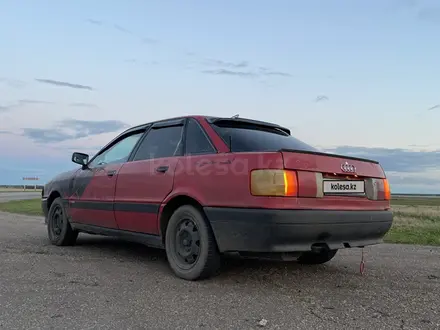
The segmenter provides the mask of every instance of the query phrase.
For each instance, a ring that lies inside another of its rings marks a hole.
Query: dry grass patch
[[[0,193],[5,192],[9,193],[10,192],[41,192],[41,189],[28,188],[24,190],[23,188],[18,188],[12,187],[14,188],[4,187],[0,187]]]
[[[0,211],[12,213],[42,216],[43,214],[41,204],[41,200],[39,197],[38,199],[22,200],[17,200],[5,202],[0,202]]]
[[[393,226],[385,238],[385,242],[430,245],[440,245],[440,205],[435,205],[434,201],[430,201],[430,205],[410,205],[402,205],[393,205],[394,221]],[[438,204],[439,200],[436,201]]]

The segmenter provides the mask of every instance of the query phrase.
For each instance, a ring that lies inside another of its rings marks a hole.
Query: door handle
[[[108,171],[107,174],[108,177],[112,177],[116,174],[116,170],[110,170],[112,171]]]
[[[169,167],[170,166],[160,166],[156,168],[156,172],[164,173],[168,171]]]

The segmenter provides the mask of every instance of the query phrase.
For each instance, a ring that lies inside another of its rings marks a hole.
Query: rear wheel
[[[62,202],[61,198],[56,198],[52,203],[48,213],[48,219],[47,224],[48,234],[50,242],[54,245],[61,246],[74,245],[78,236],[78,231],[73,230],[67,218],[64,206]]]
[[[327,262],[331,260],[336,254],[338,250],[325,250],[318,253],[309,251],[304,253],[298,258],[298,262],[302,264],[311,264],[309,265],[318,264],[322,264]]]
[[[196,208],[190,205],[185,205],[180,207],[174,212],[169,221],[166,232],[165,243],[167,257],[170,267],[178,277],[188,280],[197,280],[207,278],[216,274],[220,267],[220,256],[212,230],[207,221],[203,213]]]

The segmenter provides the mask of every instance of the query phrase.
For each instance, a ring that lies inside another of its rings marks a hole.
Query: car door
[[[119,228],[123,230],[158,235],[159,231],[157,218],[161,203],[173,189],[173,180],[179,156],[183,154],[183,143],[182,139],[184,119],[157,123],[152,126],[140,143],[129,161],[123,165],[119,171],[115,195],[115,217]]]
[[[132,132],[119,138],[111,144],[102,150],[82,169],[77,174],[71,183],[73,194],[69,199],[71,221],[75,223],[79,223],[96,226],[116,229],[117,225],[114,213],[114,196],[118,172],[122,166],[128,159],[136,144],[145,131]]]
[[[173,193],[188,195],[203,203],[208,200],[213,200],[212,196],[218,195],[219,193],[214,182],[224,180],[227,172],[227,157],[231,157],[231,153],[219,153],[206,132],[197,120],[193,118],[188,118],[185,127],[185,138],[184,157],[179,157],[179,161],[177,165],[178,171],[174,174]]]

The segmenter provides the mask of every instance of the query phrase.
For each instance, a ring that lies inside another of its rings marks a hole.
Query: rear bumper
[[[385,234],[389,231],[393,220],[392,211],[345,211],[323,210],[285,210],[226,208],[204,207],[205,212],[213,230],[220,252],[293,252],[310,251],[313,244],[321,243],[325,244],[331,249],[339,249],[349,247],[359,247],[381,243]]]

